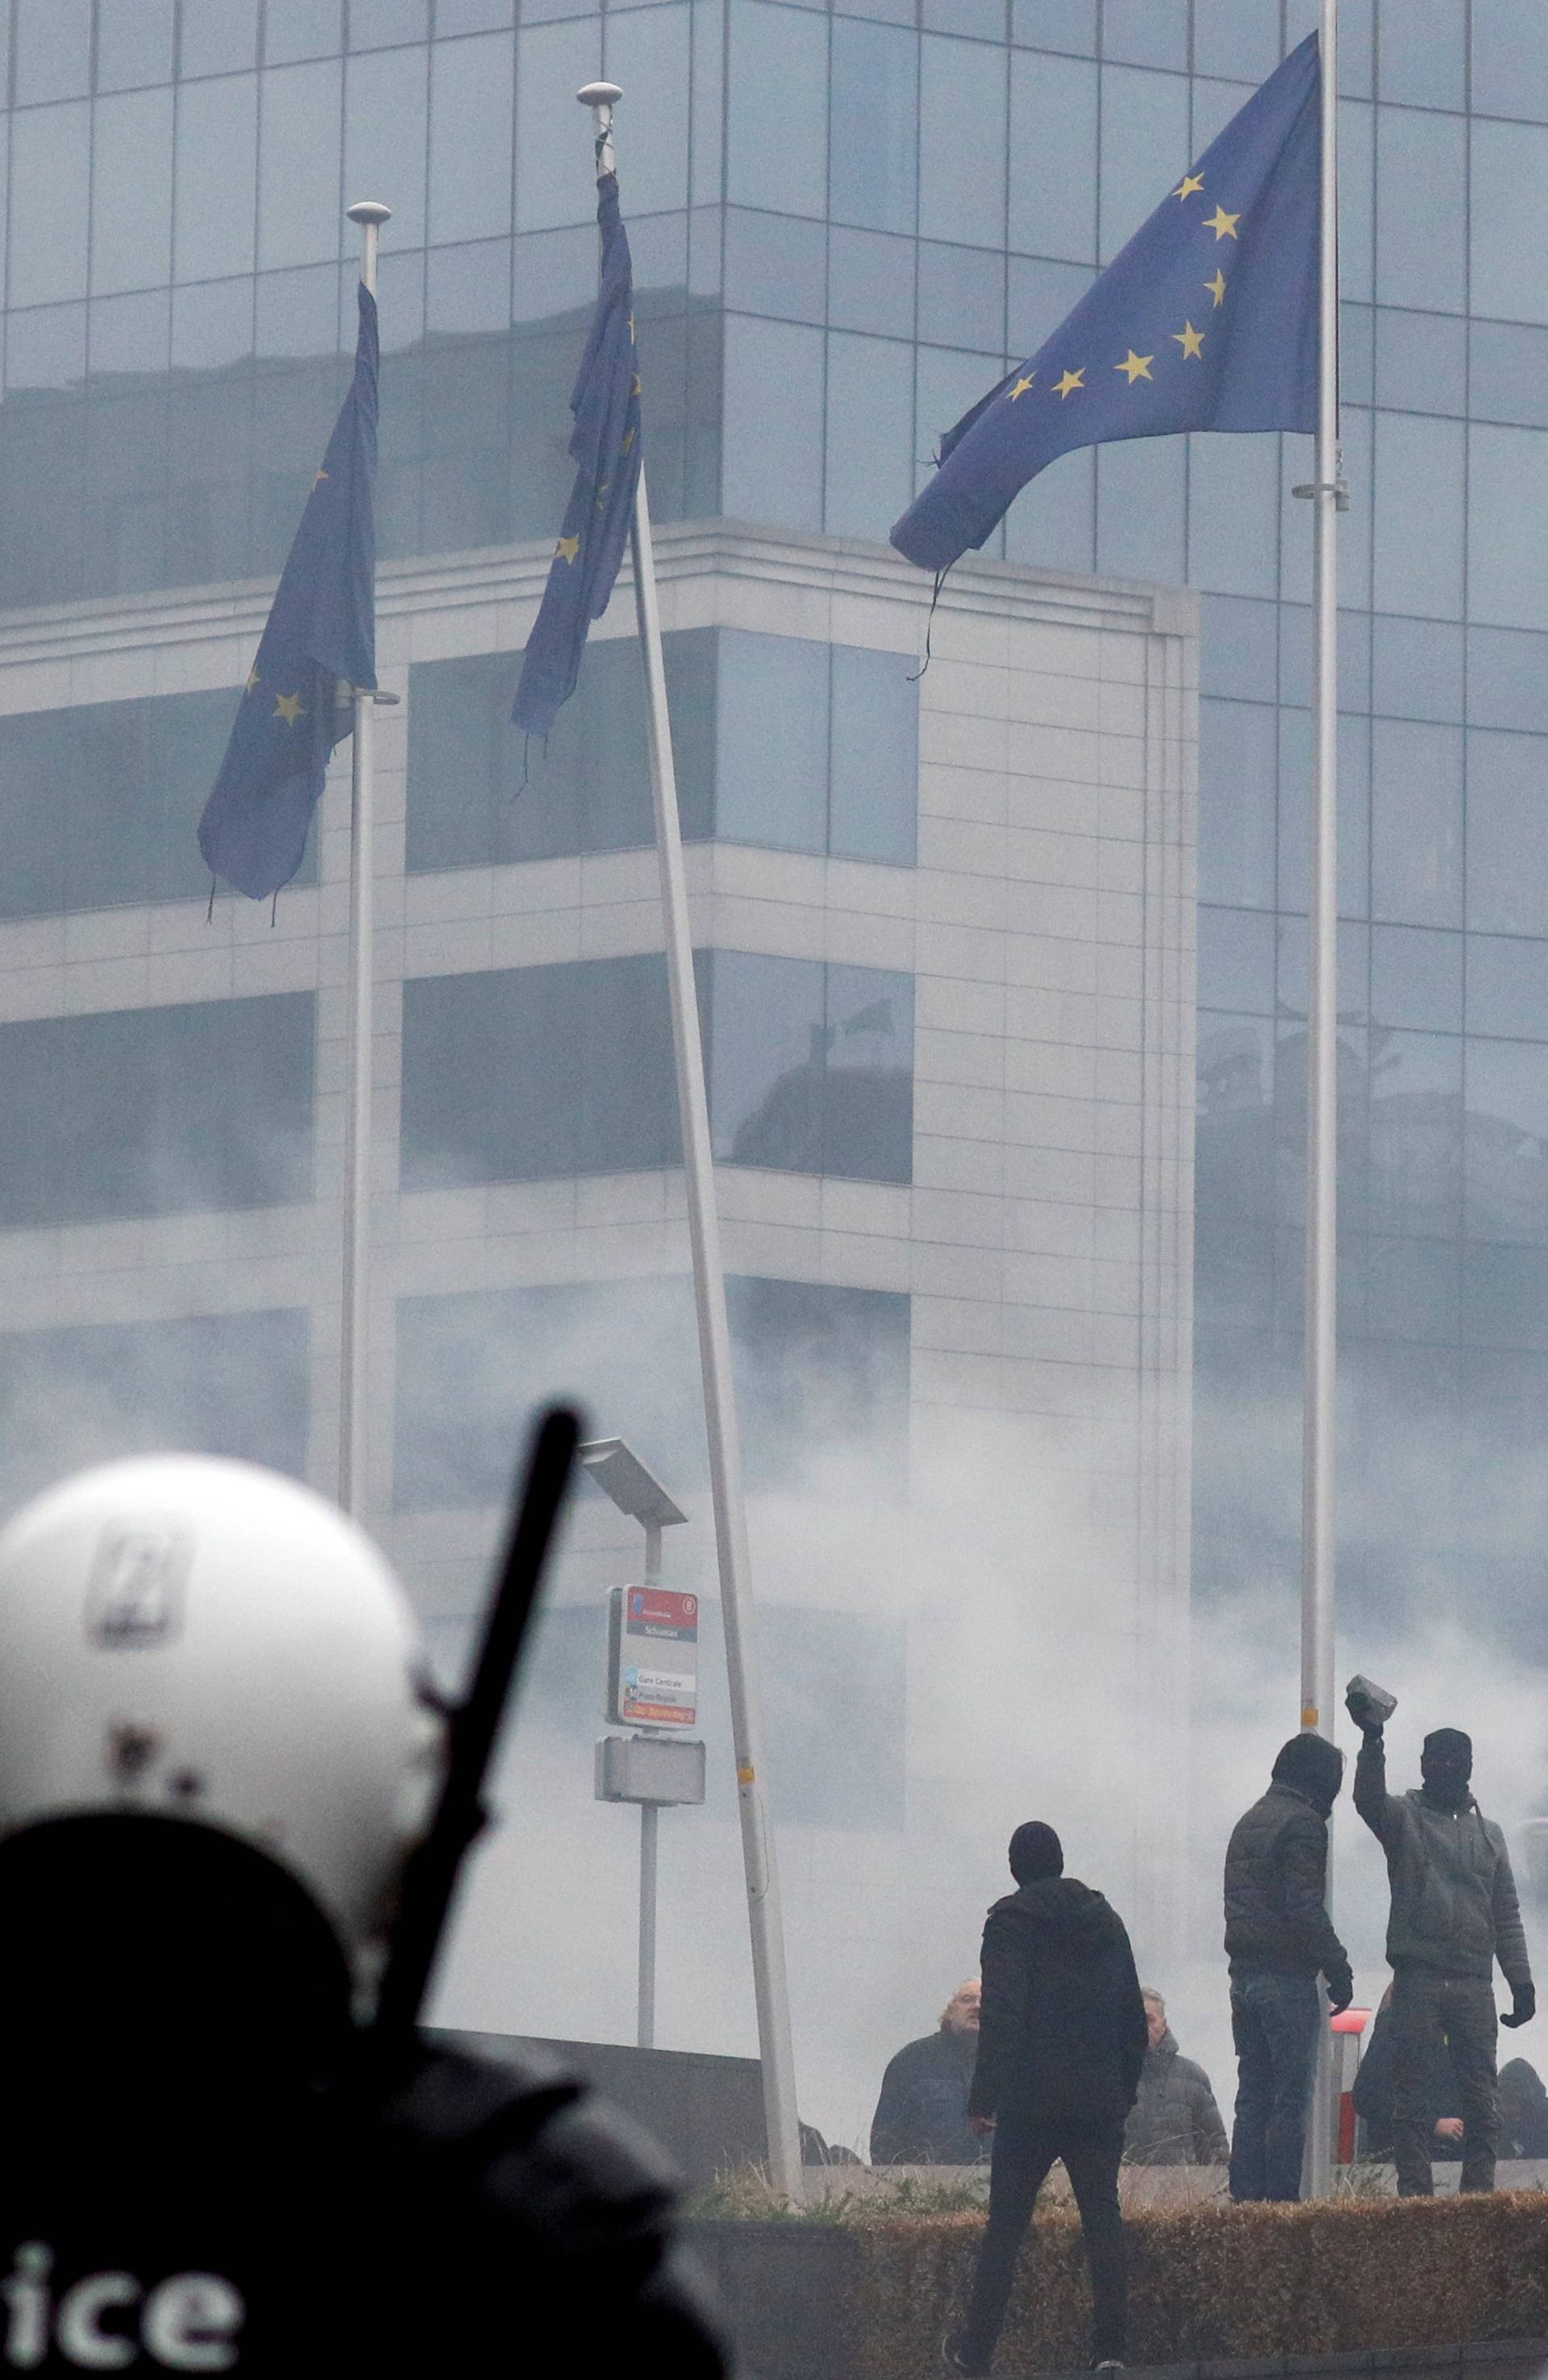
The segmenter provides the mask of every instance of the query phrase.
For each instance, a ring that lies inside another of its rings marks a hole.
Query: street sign
[[[697,1719],[697,1676],[698,1597],[648,1585],[614,1588],[609,1597],[609,1682],[606,1716],[611,1722],[650,1727],[691,1729]]]

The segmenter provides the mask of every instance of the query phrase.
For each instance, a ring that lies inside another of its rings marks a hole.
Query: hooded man
[[[1386,1953],[1393,1971],[1393,2149],[1399,2195],[1432,2194],[1429,2079],[1439,2046],[1451,2050],[1464,2126],[1461,2190],[1488,2192],[1494,2184],[1499,2120],[1495,2064],[1497,2022],[1517,2028],[1535,2014],[1535,1993],[1509,1856],[1500,1827],[1481,1816],[1470,1790],[1472,1741],[1459,1729],[1440,1728],[1423,1739],[1420,1788],[1395,1796],[1386,1791],[1382,1714],[1357,1687],[1350,1687],[1347,1705],[1362,1735],[1354,1791],[1355,1805],[1385,1851],[1391,1892]],[[1496,1958],[1513,1994],[1513,2010],[1497,2021],[1492,1977]]]
[[[1129,2164],[1224,2166],[1229,2159],[1226,2137],[1208,2074],[1200,2065],[1183,2056],[1167,2021],[1164,2002],[1159,1991],[1147,1987],[1142,1990],[1148,2031],[1148,2045],[1137,2098],[1125,2128],[1125,2157]]]
[[[960,1983],[943,2011],[936,2031],[900,2048],[886,2066],[871,2132],[871,2153],[873,2165],[940,2164],[957,2166],[980,2164],[987,2155],[986,2143],[968,2124],[968,2099],[978,2044],[981,1984],[976,1976]]]
[[[1225,1946],[1229,1960],[1233,2034],[1239,2067],[1230,2166],[1230,2191],[1234,2201],[1294,2201],[1299,2197],[1305,2135],[1321,2017],[1316,1976],[1324,1974],[1335,2013],[1353,2000],[1353,1980],[1347,1954],[1333,1927],[1325,1908],[1329,1815],[1342,1784],[1343,1755],[1322,1736],[1307,1731],[1290,1739],[1275,1756],[1269,1791],[1239,1819],[1229,1840],[1225,1867]]]
[[[1034,1820],[1018,1828],[1009,1844],[1009,1864],[1018,1889],[991,1907],[982,1941],[979,2047],[969,2104],[969,2121],[993,2136],[989,2216],[965,2326],[944,2341],[943,2361],[950,2373],[988,2374],[1033,2204],[1054,2162],[1063,2159],[1079,2206],[1092,2281],[1094,2368],[1119,2367],[1127,2332],[1125,2247],[1117,2191],[1125,2120],[1134,2101],[1148,2041],[1144,2009],[1127,1929],[1101,1894],[1063,1875],[1063,1848],[1053,1828]]]

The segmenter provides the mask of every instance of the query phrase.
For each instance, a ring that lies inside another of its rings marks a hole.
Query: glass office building
[[[384,645],[408,702],[400,737],[384,713],[384,799],[404,839],[384,926],[408,950],[382,1097],[394,1188],[448,1248],[617,1177],[664,1179],[677,1148],[660,956],[645,930],[543,935],[570,869],[650,900],[639,679],[626,643],[600,641],[548,755],[529,765],[506,733],[517,638],[441,633],[489,554],[551,538],[568,487],[567,401],[594,274],[594,192],[576,86],[602,70],[626,86],[618,153],[634,250],[654,513],[783,540],[884,540],[944,427],[1042,337],[1316,14],[1310,0],[674,0],[592,12],[567,0],[6,0],[4,387],[0,426],[0,1050],[3,1477],[8,1500],[74,1452],[176,1436],[325,1475],[334,1345],[313,1308],[332,1258],[300,1215],[339,1191],[339,1135],[317,1121],[343,1081],[339,826],[327,824],[274,927],[221,901],[210,929],[193,832],[263,605],[233,594],[225,663],[181,666],[194,600],[276,572],[347,374],[354,323],[351,199],[390,201],[381,280]],[[1453,1607],[1536,1657],[1540,1442],[1548,1430],[1548,19],[1535,0],[1344,0],[1342,839],[1341,954],[1342,1576],[1352,1623]],[[1306,441],[1258,437],[1139,442],[1066,456],[1019,498],[995,551],[1052,576],[1192,586],[1202,601],[1192,1590],[1199,1602],[1292,1585],[1298,1560],[1310,555]],[[907,1239],[936,1031],[885,892],[921,859],[920,698],[874,622],[819,632],[706,603],[669,617],[668,661],[689,838],[781,856],[782,882],[861,885],[876,923],[835,942],[751,930],[731,897],[700,959],[717,1150],[729,1180],[788,1179]],[[380,1503],[431,1609],[464,1606],[519,1407],[559,1343],[596,1394],[609,1386],[584,1282],[482,1276],[448,1259],[438,1276],[386,1265],[397,1349],[379,1422]],[[759,1485],[839,1427],[901,1477],[922,1346],[917,1272],[835,1258],[825,1278],[797,1278],[784,1209],[749,1208],[732,1292]],[[903,1775],[886,1730],[853,1742],[835,1715],[903,1696],[900,1622],[841,1608],[769,1625],[798,1682],[787,1816],[898,1825]],[[659,1459],[695,1485],[699,1420],[680,1264],[617,1259],[607,1333],[665,1414]],[[555,1626],[543,1692],[590,1729],[591,1638]],[[466,1426],[437,1393],[499,1378]]]

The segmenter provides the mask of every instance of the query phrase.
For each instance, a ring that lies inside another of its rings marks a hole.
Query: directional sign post
[[[609,1597],[609,1661],[605,1715],[610,1724],[641,1730],[638,1734],[603,1737],[596,1746],[594,1791],[600,1800],[636,1803],[641,1812],[637,2045],[654,2046],[654,2025],[658,1821],[661,1807],[701,1804],[706,1795],[703,1741],[688,1739],[697,1718],[697,1658],[699,1597],[664,1589],[660,1583],[663,1530],[688,1518],[623,1439],[591,1441],[579,1450],[579,1461],[619,1509],[640,1522],[646,1537],[643,1582],[612,1589]]]
[[[672,1592],[650,1584],[613,1589],[610,1599],[608,1718],[617,1724],[691,1729],[696,1722],[698,1597]]]

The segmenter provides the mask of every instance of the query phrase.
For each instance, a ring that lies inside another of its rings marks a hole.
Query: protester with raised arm
[[[1444,1727],[1424,1737],[1420,1787],[1393,1795],[1386,1789],[1383,1710],[1361,1680],[1348,1689],[1347,1707],[1362,1736],[1354,1788],[1355,1807],[1383,1846],[1392,1893],[1386,1952],[1394,1973],[1392,2018],[1394,2078],[1393,2149],[1400,2195],[1432,2195],[1429,2081],[1437,2046],[1450,2048],[1465,2130],[1460,2189],[1483,2192],[1493,2188],[1499,2125],[1493,1967],[1496,1959],[1513,1994],[1513,2007],[1499,2022],[1519,2027],[1535,2014],[1535,1992],[1508,1852],[1501,1828],[1482,1816],[1470,1790],[1473,1747],[1469,1735]]]

